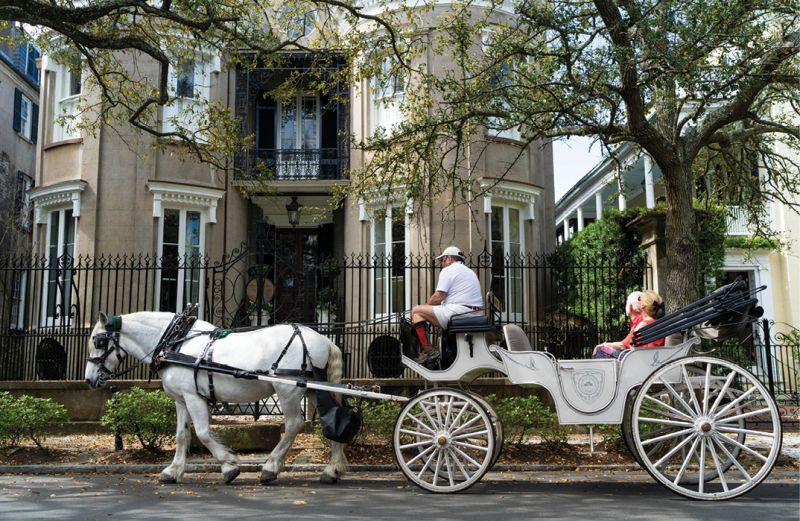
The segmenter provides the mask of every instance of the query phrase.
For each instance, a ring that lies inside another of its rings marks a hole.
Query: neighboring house
[[[30,247],[31,219],[31,207],[27,192],[32,186],[35,169],[36,146],[38,137],[39,91],[39,74],[36,63],[39,57],[39,49],[26,41],[26,32],[14,25],[10,25],[0,32],[0,250],[5,254],[27,253]]]
[[[38,128],[39,98],[39,75],[36,62],[39,57],[39,50],[27,41],[26,33],[16,25],[10,24],[0,34],[0,256],[10,260],[30,254],[32,222],[32,208],[27,191],[33,186]],[[0,329],[13,332],[23,327],[24,315],[23,303],[28,273],[5,271],[0,274]]]
[[[610,205],[621,210],[635,207],[654,208],[656,204],[665,200],[665,191],[660,171],[651,157],[629,144],[622,144],[615,151],[616,159],[605,158],[580,179],[556,204],[556,233],[559,244],[577,235],[590,223],[602,217],[602,209]],[[772,227],[790,247],[780,251],[768,248],[758,248],[749,252],[736,248],[726,248],[723,270],[728,282],[741,275],[753,288],[766,284],[766,290],[758,294],[759,304],[764,310],[764,317],[772,321],[772,342],[781,343],[782,335],[800,326],[800,306],[796,302],[795,294],[800,280],[800,261],[797,254],[800,243],[800,218],[794,209],[780,203],[768,203],[768,209]],[[658,268],[663,264],[663,252],[659,252],[656,237],[646,233],[642,239],[648,255],[648,261],[653,268],[653,290],[662,291],[666,273]],[[728,237],[748,237],[753,235],[744,213],[739,207],[728,207]],[[783,367],[784,378],[796,379],[797,363],[790,349],[775,351]],[[800,202],[800,194],[790,194],[796,202]],[[760,369],[765,370],[765,365],[759,356]],[[764,335],[758,327],[755,334]]]
[[[177,67],[173,76],[175,101],[161,112],[165,130],[174,124],[178,108],[198,97],[227,102],[241,122],[243,135],[255,134],[254,148],[234,157],[237,174],[217,171],[190,158],[151,149],[152,139],[125,127],[89,133],[59,120],[61,114],[79,114],[81,104],[90,105],[95,94],[85,91],[81,65],[60,64],[46,56],[42,59],[42,120],[38,150],[41,159],[32,196],[35,205],[34,252],[54,258],[105,254],[148,253],[165,258],[163,268],[157,273],[155,296],[149,307],[178,312],[187,302],[200,302],[200,316],[207,315],[204,275],[168,268],[179,259],[207,256],[216,260],[248,241],[250,253],[258,245],[267,245],[249,260],[248,277],[269,279],[264,299],[274,299],[274,321],[314,322],[321,293],[320,267],[326,258],[364,255],[368,280],[360,281],[348,298],[360,304],[357,311],[338,314],[338,321],[371,318],[406,309],[429,295],[411,294],[412,274],[397,267],[413,255],[429,259],[452,243],[477,257],[485,248],[501,256],[550,251],[554,246],[552,150],[548,144],[536,143],[505,179],[497,181],[505,161],[518,155],[513,136],[486,136],[493,142],[482,158],[480,185],[492,188],[469,208],[463,204],[451,220],[440,221],[437,205],[445,206],[447,199],[437,200],[426,216],[411,215],[409,202],[400,194],[391,200],[348,201],[332,212],[328,207],[334,187],[348,184],[350,170],[361,165],[365,155],[350,144],[350,133],[359,138],[381,126],[387,128],[403,117],[396,105],[408,85],[402,77],[391,83],[390,89],[375,89],[369,80],[349,87],[342,103],[308,87],[287,101],[267,98],[263,94],[294,70],[310,67],[309,56],[293,52],[285,69],[234,70],[223,74],[217,56]],[[256,178],[264,165],[275,174],[266,184]],[[67,291],[60,272],[58,281],[47,279],[55,291]],[[391,259],[395,268],[375,268],[374,259]],[[311,35],[315,25],[306,22],[305,29]],[[47,308],[45,315],[56,314],[58,310]]]

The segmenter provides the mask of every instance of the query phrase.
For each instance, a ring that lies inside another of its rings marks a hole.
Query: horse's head
[[[116,375],[115,371],[128,354],[120,344],[120,334],[122,327],[122,317],[113,315],[110,317],[101,311],[99,320],[95,325],[90,337],[90,353],[85,370],[85,380],[94,389],[104,386],[110,378]]]

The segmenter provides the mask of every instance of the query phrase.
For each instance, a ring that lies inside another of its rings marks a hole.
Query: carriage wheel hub
[[[699,418],[695,425],[696,428],[699,433],[707,436],[713,431],[714,427],[713,423],[710,419],[706,418]]]
[[[449,441],[447,436],[443,434],[440,434],[436,439],[437,443],[441,446],[443,447],[448,444]]]

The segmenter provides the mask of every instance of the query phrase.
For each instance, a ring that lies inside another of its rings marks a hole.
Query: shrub
[[[148,450],[158,450],[164,443],[174,440],[176,425],[176,417],[175,406],[172,400],[161,390],[149,392],[134,386],[130,391],[116,394],[106,402],[106,412],[101,419],[101,423],[115,433],[123,436],[129,443],[138,440],[142,447]]]
[[[626,446],[622,434],[621,425],[617,424],[602,424],[598,425],[595,425],[593,430],[601,434],[603,438],[603,444],[606,451],[624,449]]]
[[[66,410],[64,406],[49,399],[25,395],[15,398],[6,392],[1,392],[0,397],[0,444],[7,446],[17,446],[23,438],[30,438],[40,449],[48,430],[61,426],[68,418]]]
[[[565,446],[568,440],[569,429],[560,425],[558,421],[557,414],[534,395],[499,398],[493,394],[485,397],[495,408],[503,425],[506,438],[511,444],[520,445],[524,441],[527,435],[534,434],[540,437],[544,445],[550,448],[559,448]]]

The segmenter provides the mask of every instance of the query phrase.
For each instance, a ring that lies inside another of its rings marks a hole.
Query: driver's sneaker
[[[416,360],[416,362],[421,364],[427,361],[427,360],[431,360],[435,359],[439,357],[440,353],[438,349],[433,348],[427,351],[423,351],[420,355]]]

